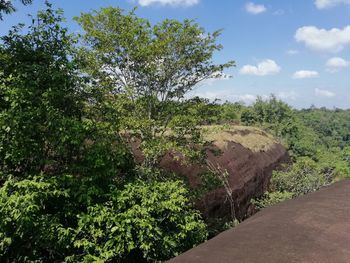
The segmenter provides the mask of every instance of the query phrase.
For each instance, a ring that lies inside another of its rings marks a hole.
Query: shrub
[[[0,189],[0,262],[43,262],[64,259],[63,255],[67,252],[71,238],[73,233],[70,228],[66,228],[63,224],[63,218],[69,216],[64,214],[63,204],[68,195],[68,192],[60,188],[57,183],[52,180],[45,179],[41,174],[32,178],[19,181],[12,178],[8,179]]]
[[[282,192],[286,191],[291,193],[295,196],[304,194],[315,191],[325,185],[329,184],[333,178],[329,177],[329,173],[322,173],[322,171],[316,162],[307,157],[303,157],[298,159],[295,164],[288,168],[287,171],[274,171],[271,182],[271,189],[277,191]]]
[[[75,246],[82,249],[83,257],[72,258],[90,262],[94,260],[120,262],[133,261],[158,261],[168,259],[204,241],[206,237],[205,224],[201,220],[199,214],[190,208],[187,196],[187,191],[179,181],[157,182],[146,183],[139,181],[134,183],[127,184],[124,189],[115,191],[111,196],[111,200],[103,204],[89,207],[87,213],[80,216]]]

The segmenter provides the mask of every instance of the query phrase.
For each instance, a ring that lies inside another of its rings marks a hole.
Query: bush
[[[87,213],[80,216],[79,224],[75,246],[82,249],[83,253],[81,260],[89,262],[94,261],[133,262],[146,260],[151,261],[166,260],[204,241],[206,237],[206,228],[198,213],[190,208],[187,196],[187,191],[179,181],[159,182],[152,182],[148,184],[140,181],[133,183],[127,184],[123,190],[116,190],[111,196],[111,200],[103,204],[89,207]]]
[[[63,20],[60,12],[56,12],[49,8],[46,12],[39,12],[38,18],[34,19],[26,34],[21,35],[22,26],[17,26],[6,36],[1,38],[0,51],[0,169],[4,172],[15,176],[19,174],[22,178],[28,175],[34,175],[54,166],[60,166],[61,170],[70,165],[84,139],[83,127],[81,122],[84,108],[84,79],[79,75],[77,62],[75,58],[74,45],[74,39],[67,34],[67,30],[59,25]],[[50,169],[52,173],[56,169]]]
[[[281,137],[295,133],[295,117],[293,111],[291,107],[285,103],[279,100],[272,94],[268,100],[264,100],[260,97],[258,97],[255,103],[250,107],[244,110],[241,115],[241,120],[244,124],[249,125],[258,125],[268,130],[278,137]]]
[[[165,260],[189,249],[205,240],[207,235],[206,227],[199,214],[191,208],[188,197],[188,192],[180,181],[156,182],[147,182],[138,181],[127,184],[123,189],[119,190],[115,186],[111,186],[111,191],[104,196],[104,202],[93,202],[88,198],[83,198],[75,193],[82,192],[84,182],[69,176],[62,178],[46,178],[43,174],[32,178],[18,181],[10,177],[0,189],[0,262],[17,262],[34,261],[38,262],[57,261],[111,261],[115,262],[136,261],[156,261]],[[86,197],[92,193],[86,192]]]
[[[60,188],[56,182],[46,179],[41,175],[28,179],[17,181],[12,178],[8,179],[4,185],[0,188],[0,262],[43,262],[64,259],[63,255],[68,252],[69,247],[73,232],[70,228],[66,228],[63,224],[63,219],[69,217],[64,212],[63,204],[68,195],[68,192]]]
[[[296,196],[304,194],[315,191],[326,185],[330,183],[334,179],[327,173],[323,173],[317,163],[309,158],[305,157],[298,159],[294,164],[285,171],[274,171],[271,182],[271,189],[275,191],[284,192],[284,191],[288,192],[293,193],[293,196]]]

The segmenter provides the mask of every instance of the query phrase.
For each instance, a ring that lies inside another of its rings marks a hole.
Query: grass
[[[211,126],[203,126],[203,132],[204,138],[209,141],[213,141],[214,144],[221,149],[224,150],[228,147],[228,142],[233,142],[238,143],[254,152],[262,152],[270,150],[277,142],[272,136],[261,130],[257,128],[253,127],[240,126],[232,125],[213,125]]]

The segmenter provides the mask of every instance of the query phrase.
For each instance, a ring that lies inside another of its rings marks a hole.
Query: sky
[[[280,99],[297,108],[306,108],[314,105],[318,107],[336,108],[350,108],[350,0],[295,0],[291,1],[271,0],[264,1],[218,0],[64,0],[50,0],[54,7],[63,8],[67,21],[67,25],[72,32],[78,32],[81,28],[71,19],[81,13],[109,6],[118,6],[128,11],[137,5],[136,14],[155,23],[167,18],[182,20],[186,18],[194,19],[209,32],[219,29],[223,30],[217,42],[224,46],[223,50],[216,54],[213,59],[215,63],[222,63],[232,60],[236,61],[236,67],[224,71],[227,77],[215,80],[208,80],[194,88],[191,95],[215,99],[244,102],[248,104],[253,102],[257,96],[267,97],[271,94],[275,94]],[[26,7],[15,1],[18,11],[13,14],[4,16],[4,21],[0,21],[0,35],[5,35],[12,25],[30,20],[26,14],[34,14],[40,9],[44,7],[44,0],[33,0],[33,4]]]

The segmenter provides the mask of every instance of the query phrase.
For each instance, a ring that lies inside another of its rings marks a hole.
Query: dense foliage
[[[298,112],[297,114],[306,127],[311,127],[320,138],[322,143],[328,147],[338,147],[342,148],[346,146],[350,146],[350,110],[333,109],[333,110],[322,108],[319,109],[314,107],[309,108],[311,109],[305,109]]]
[[[63,20],[61,11],[54,11],[48,3],[47,10],[40,12],[31,25],[22,33],[22,26],[16,26],[2,40],[0,47],[0,234],[0,262],[97,261],[101,262],[148,261],[165,260],[205,240],[206,236],[206,227],[199,214],[192,207],[189,193],[184,184],[154,167],[150,168],[136,166],[130,147],[126,142],[127,128],[122,114],[129,110],[134,111],[143,104],[133,103],[122,96],[110,100],[110,93],[106,93],[84,69],[81,53],[76,47],[76,38],[68,34],[67,30],[61,26]]]
[[[319,109],[312,107],[310,109],[296,110],[272,96],[267,100],[263,100],[259,98],[252,106],[244,107],[241,113],[241,121],[247,125],[253,125],[261,127],[275,135],[288,149],[293,161],[293,163],[284,167],[281,171],[275,171],[271,180],[270,191],[265,194],[260,201],[255,202],[257,206],[261,208],[281,201],[317,190],[322,187],[342,178],[350,177],[350,169],[348,156],[349,148],[348,149],[349,124],[350,112],[347,110],[336,109],[332,110],[324,109]]]
[[[63,25],[62,10],[54,11],[47,2],[47,10],[39,12],[30,26],[17,25],[0,41],[0,262],[154,262],[166,260],[204,241],[208,234],[208,226],[193,206],[196,197],[223,185],[231,206],[230,220],[235,224],[235,206],[227,172],[218,168],[199,175],[203,187],[192,189],[177,175],[160,169],[159,162],[169,152],[182,161],[204,161],[205,143],[201,133],[203,125],[222,124],[228,125],[237,124],[257,126],[273,134],[289,151],[292,162],[273,174],[269,191],[253,203],[260,209],[281,201],[314,191],[336,180],[350,176],[350,110],[313,108],[298,111],[273,96],[266,100],[260,98],[251,106],[238,103],[211,101],[197,97],[188,99],[186,95],[202,80],[221,77],[224,69],[234,65],[233,61],[222,64],[213,63],[212,56],[223,47],[216,42],[220,32],[208,33],[193,21],[166,20],[153,25],[149,21],[137,17],[134,10],[128,13],[118,8],[110,7],[84,14],[76,19],[85,32],[80,36],[70,35]],[[11,1],[0,1],[0,14],[14,11]],[[210,232],[215,233],[223,229],[222,224]],[[212,221],[225,223],[221,217]],[[135,148],[141,150],[138,157]],[[21,1],[26,5],[32,1]]]
[[[188,209],[185,205],[188,201],[187,191],[180,182],[154,182],[150,184],[140,181],[125,185],[124,189],[112,192],[111,199],[104,203],[89,207],[87,213],[81,216],[78,223],[78,229],[74,244],[77,248],[82,248],[84,252],[83,257],[84,261],[96,260],[125,262],[126,261],[150,261],[165,260],[203,241],[206,237],[206,226],[200,219],[200,215]]]

